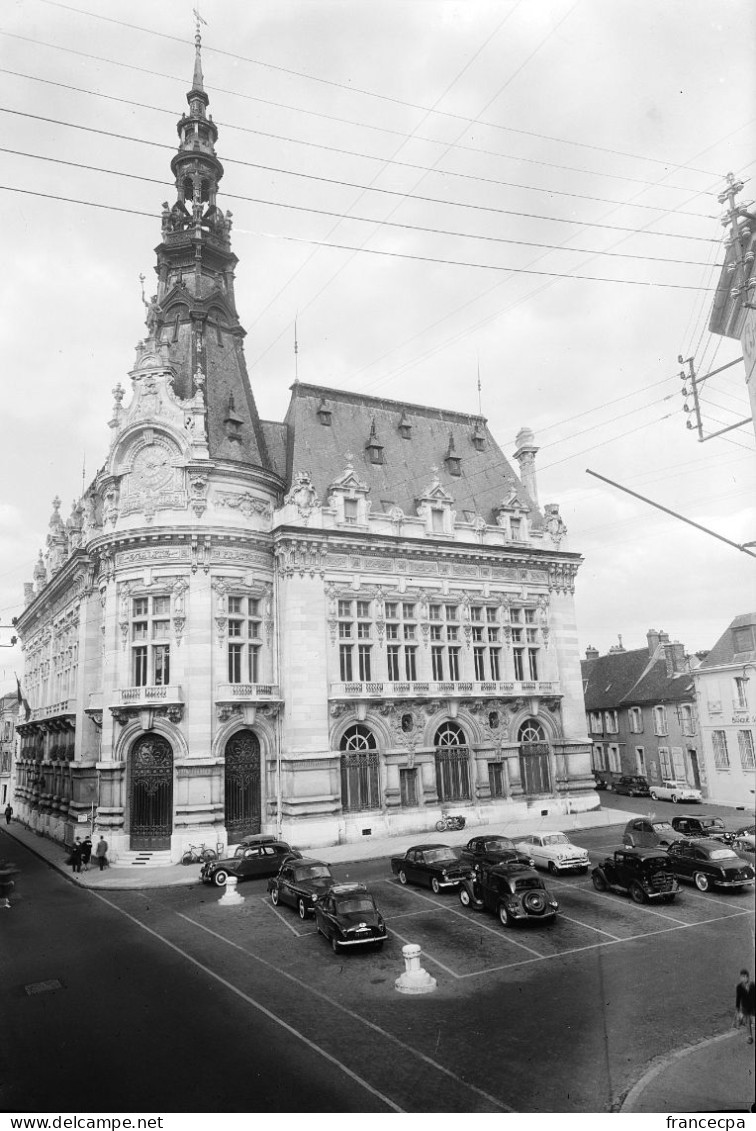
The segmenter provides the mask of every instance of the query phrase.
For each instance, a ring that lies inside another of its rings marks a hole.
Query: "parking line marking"
[[[405,1113],[403,1109],[324,1049],[240,989],[150,927],[106,897],[95,889],[90,889],[95,897],[121,914],[154,938],[158,940],[257,1010],[295,1037],[305,1043],[308,1047],[338,1068],[367,1091],[379,1099],[395,1112]]]
[[[435,906],[428,908],[424,908],[389,916],[383,916],[386,922],[392,921],[399,918],[410,917],[426,914],[430,914],[440,910],[444,910],[444,908]]]
[[[269,907],[281,922],[298,938],[310,933],[311,932],[301,933],[279,913],[277,908],[273,904],[263,897],[261,901],[265,906]]]
[[[563,919],[585,928],[607,936],[615,941],[622,941],[619,936],[616,936],[607,931],[595,927],[573,918],[564,914],[560,911],[556,920]]]
[[[286,970],[282,969],[246,948],[182,913],[176,912],[177,916],[228,945],[238,950],[327,1003],[331,1006],[384,1037],[389,1041],[468,1089],[485,1099],[499,1109],[511,1113],[515,1110],[482,1089],[463,1079],[440,1063],[418,1050],[415,1046],[409,1045],[393,1034],[355,1012],[333,998],[308,984]],[[404,1110],[394,1106],[395,1111]],[[452,975],[458,979],[460,975]]]
[[[562,880],[562,886],[566,886],[586,893],[598,898],[605,899],[608,894],[614,895],[618,894],[612,891],[600,893],[595,890],[593,886],[571,885],[566,884]],[[643,904],[636,904],[633,902],[632,906],[649,914],[656,915],[676,923],[684,923],[684,921],[670,915],[655,910]]]

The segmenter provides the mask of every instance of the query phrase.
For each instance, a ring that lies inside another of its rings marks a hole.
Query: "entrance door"
[[[137,740],[132,748],[131,767],[130,847],[134,850],[161,850],[169,848],[173,822],[172,815],[173,758],[171,745],[163,737],[153,734],[147,734]]]
[[[549,745],[545,740],[543,729],[539,723],[532,719],[526,721],[520,728],[518,736],[520,744],[520,762],[523,791],[527,794],[538,794],[549,793],[551,789],[549,759]]]
[[[225,754],[225,821],[229,843],[237,843],[243,836],[261,832],[261,797],[260,744],[255,734],[249,730],[234,734],[227,742]]]

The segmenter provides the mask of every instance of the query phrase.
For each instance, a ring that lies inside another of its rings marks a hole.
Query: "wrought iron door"
[[[523,791],[527,794],[542,794],[551,792],[551,779],[549,761],[550,748],[541,725],[531,718],[525,721],[519,729],[521,778]]]
[[[147,734],[137,740],[132,749],[131,766],[130,847],[135,850],[160,850],[169,848],[173,822],[173,751],[167,740],[155,734]]]
[[[225,759],[225,821],[229,843],[233,843],[243,836],[260,832],[261,828],[261,757],[259,741],[254,733],[246,731],[232,735],[226,746]]]

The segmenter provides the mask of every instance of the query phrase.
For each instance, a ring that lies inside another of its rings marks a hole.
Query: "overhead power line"
[[[421,195],[417,195],[310,174],[243,160],[238,158],[224,157],[225,164],[231,164],[352,188],[413,200],[536,220],[586,227],[680,239],[709,243],[714,242],[710,238],[669,232],[649,232],[642,229],[525,212],[475,204],[460,203]],[[0,112],[107,137],[176,152],[176,147],[163,143],[71,122],[29,113],[2,106]]]
[[[417,104],[373,91],[357,87],[351,83],[344,83],[303,72],[207,45],[202,46],[206,53],[219,55],[347,91],[352,95],[357,94],[422,112],[426,114],[430,113],[470,124],[471,120],[465,115]],[[475,124],[503,131],[609,154],[662,165],[668,168],[670,164],[709,177],[715,177],[718,173],[664,160],[600,146],[593,143],[578,142],[504,125],[496,122],[480,121]],[[174,35],[106,16],[101,13],[82,10],[55,0],[40,0],[40,2],[90,18],[97,19],[193,47],[193,41]],[[679,191],[690,191],[687,187]]]

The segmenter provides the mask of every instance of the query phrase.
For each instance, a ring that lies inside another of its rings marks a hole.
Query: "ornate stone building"
[[[139,344],[128,395],[116,384],[106,463],[64,521],[58,500],[17,628],[25,647],[24,689],[32,710],[22,732],[15,808],[35,826],[65,841],[93,813],[116,855],[156,852],[155,860],[177,859],[186,843],[228,844],[255,830],[276,831],[300,846],[324,846],[372,835],[429,830],[446,806],[490,822],[596,806],[586,732],[574,607],[574,581],[581,557],[569,550],[557,506],[538,507],[533,433],[519,432],[516,476],[482,418],[296,383],[284,422],[260,420],[249,382],[235,301],[231,219],[216,202],[223,168],[215,153],[217,130],[207,110],[198,43],[188,113],[178,121],[179,147],[171,163],[177,201],[164,204],[155,296],[147,306],[147,336]]]

